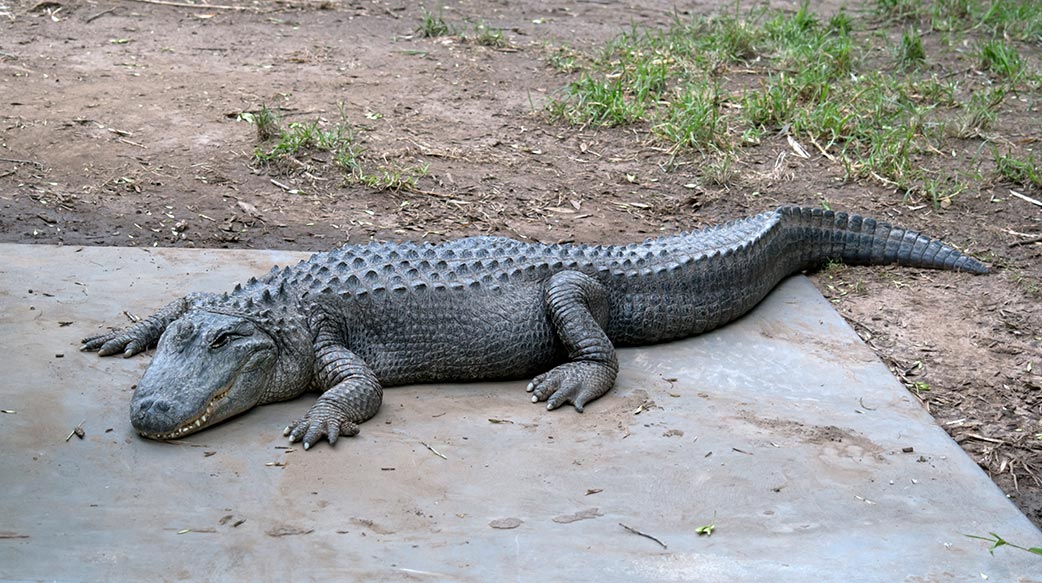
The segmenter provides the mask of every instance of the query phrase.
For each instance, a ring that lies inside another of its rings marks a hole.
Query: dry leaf
[[[804,148],[790,135],[788,135],[787,140],[790,146],[796,154],[798,156],[805,159],[809,159],[811,157]]]
[[[238,201],[237,204],[238,208],[240,209],[250,216],[256,218],[261,218],[262,214],[253,204],[246,202],[242,201]]]
[[[496,529],[514,529],[524,523],[521,519],[512,517],[510,518],[504,518],[492,520],[489,524],[490,527]]]

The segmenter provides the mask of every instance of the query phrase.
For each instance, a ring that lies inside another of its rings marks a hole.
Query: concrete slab
[[[1042,581],[1042,559],[1007,547],[990,556],[986,543],[962,536],[995,532],[1024,546],[1042,546],[1042,535],[924,412],[804,278],[789,279],[749,316],[712,334],[676,343],[621,351],[622,374],[616,389],[579,415],[567,408],[550,413],[528,401],[523,382],[401,387],[387,391],[383,409],[358,437],[308,451],[287,448],[280,429],[308,408],[312,397],[259,409],[172,445],[145,440],[134,435],[127,416],[130,393],[149,358],[104,358],[77,352],[78,338],[124,320],[123,310],[143,316],[188,291],[225,290],[239,280],[302,256],[296,253],[0,245],[0,386],[0,580],[115,581],[269,581],[273,580],[486,581],[507,577],[521,581],[969,581]],[[715,523],[713,536],[698,536],[696,528]],[[65,439],[81,421],[86,436]],[[631,533],[620,523],[653,536],[664,544]]]

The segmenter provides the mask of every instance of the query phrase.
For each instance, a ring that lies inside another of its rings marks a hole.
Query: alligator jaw
[[[138,432],[142,436],[150,439],[161,440],[168,440],[177,439],[203,428],[216,408],[217,404],[228,395],[234,383],[234,381],[230,382],[211,398],[202,413],[180,425],[179,427],[172,431],[163,433],[156,433]]]

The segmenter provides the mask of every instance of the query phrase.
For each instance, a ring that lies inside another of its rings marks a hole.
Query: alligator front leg
[[[568,352],[568,362],[534,378],[526,389],[533,393],[532,402],[547,401],[547,409],[554,409],[567,402],[573,403],[577,411],[582,412],[585,404],[603,395],[613,386],[618,372],[618,364],[615,350],[603,329],[608,317],[608,301],[605,289],[596,279],[576,271],[566,271],[555,274],[549,281],[545,291],[545,305],[557,333]]]
[[[353,436],[359,433],[359,424],[375,416],[382,402],[382,388],[369,366],[360,358],[345,347],[331,326],[321,322],[315,343],[316,361],[316,377],[324,391],[305,416],[287,426],[283,433],[293,442],[302,441],[305,451],[326,436],[330,445],[334,445],[339,436]]]
[[[191,294],[169,304],[151,316],[127,328],[82,339],[81,351],[98,351],[100,356],[106,356],[122,352],[125,358],[135,355],[156,344],[163,333],[170,323],[184,315],[203,294]]]

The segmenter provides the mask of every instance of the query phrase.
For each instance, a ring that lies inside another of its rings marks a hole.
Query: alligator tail
[[[806,268],[818,266],[829,260],[840,260],[847,264],[857,265],[896,263],[900,265],[986,274],[990,271],[984,264],[944,243],[916,232],[848,213],[796,207],[782,207],[777,210],[787,231],[794,234],[801,262]]]

